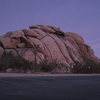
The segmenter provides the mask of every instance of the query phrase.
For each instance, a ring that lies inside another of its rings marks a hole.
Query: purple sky
[[[100,16],[100,0],[0,0],[0,34],[3,34],[8,31],[19,30],[24,28],[28,28],[29,25],[50,25],[58,27],[60,27],[63,31],[68,32],[75,32],[81,35],[90,46],[94,49],[95,53],[99,58],[100,56]]]

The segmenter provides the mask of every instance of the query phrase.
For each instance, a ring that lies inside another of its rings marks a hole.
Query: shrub
[[[92,66],[91,65],[90,72],[91,73],[100,73],[100,64],[96,64]]]
[[[44,62],[39,64],[41,67],[41,71],[47,72],[51,72],[58,66],[56,62],[45,62],[47,61]]]
[[[90,66],[75,66],[73,67],[75,68],[71,69],[72,73],[90,73]]]
[[[24,71],[28,69],[31,69],[32,68],[32,64],[33,63],[29,62],[23,58],[19,56],[15,56],[11,53],[5,53],[1,56],[0,61],[0,71],[5,71],[9,68],[21,70],[25,70]]]
[[[46,62],[47,61],[43,62],[44,63],[40,64],[41,68],[41,71],[55,73],[66,73],[68,71],[67,66],[63,64],[56,61]]]
[[[100,64],[95,64],[91,66],[88,65],[82,66],[77,65],[75,66],[73,67],[75,68],[71,69],[72,73],[100,73]]]

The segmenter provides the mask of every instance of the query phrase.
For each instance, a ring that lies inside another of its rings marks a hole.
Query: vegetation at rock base
[[[2,72],[6,72],[8,68],[9,69],[12,69],[11,72],[25,72],[30,71],[31,73],[36,72],[48,72],[57,73],[61,73],[61,72],[62,68],[63,70],[62,72],[65,73],[66,73],[68,69],[63,64],[59,64],[59,63],[55,61],[51,62],[45,61],[38,64],[35,62],[30,62],[19,56],[16,56],[11,53],[4,53],[0,58],[0,71]],[[100,64],[92,64],[94,63],[90,64],[92,66],[85,65],[87,66],[81,66],[81,64],[78,64],[74,66],[71,70],[72,73],[100,73]]]
[[[11,69],[11,72],[25,72],[30,71],[31,73],[36,72],[52,72],[57,73],[61,68],[62,67],[60,63],[59,65],[56,61],[52,62],[46,62],[48,61],[42,62],[38,64],[35,62],[30,62],[19,56],[16,56],[11,53],[4,53],[0,58],[0,70],[1,72],[5,72],[8,70],[6,69]]]
[[[28,60],[26,60],[19,56],[15,56],[11,53],[5,53],[1,56],[0,61],[0,69],[1,71],[5,71],[10,68],[14,70],[17,70],[15,69],[20,70],[26,71],[25,70],[31,69],[32,65],[32,63],[27,61]]]
[[[90,65],[80,66],[82,65],[77,65],[72,68],[74,69],[71,69],[72,73],[100,73],[100,64],[95,64],[91,63]]]

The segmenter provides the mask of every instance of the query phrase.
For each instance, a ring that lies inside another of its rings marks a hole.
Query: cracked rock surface
[[[83,66],[87,65],[88,66],[91,64],[88,62],[95,63],[100,63],[100,62],[99,58],[96,57],[93,50],[92,50],[90,46],[85,43],[83,38],[79,35],[75,33],[70,32],[66,32],[66,33],[62,31],[58,28],[57,28],[50,26],[38,25],[36,26],[29,26],[29,29],[23,29],[18,31],[14,31],[8,32],[7,33],[0,36],[0,56],[5,52],[11,52],[15,55],[19,55],[27,60],[31,62],[36,62],[38,63],[46,61],[50,62],[55,61],[65,65],[67,69],[68,67],[69,69],[72,65],[76,65],[77,63],[82,65]]]

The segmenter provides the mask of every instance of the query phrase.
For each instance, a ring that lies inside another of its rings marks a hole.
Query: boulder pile
[[[18,31],[14,31],[8,32],[7,33],[0,36],[0,56],[2,56],[4,52],[9,52],[15,55],[19,55],[23,58],[30,62],[35,62],[38,64],[42,62],[57,62],[60,64],[66,65],[65,66],[65,68],[61,67],[64,68],[58,71],[66,72],[71,71],[69,70],[78,64],[82,66],[91,66],[92,64],[96,64],[100,63],[100,59],[97,58],[94,53],[90,46],[85,43],[83,38],[79,35],[75,33],[69,32],[64,32],[58,28],[57,28],[50,26],[36,25],[38,26],[29,26],[29,29],[23,29]]]

